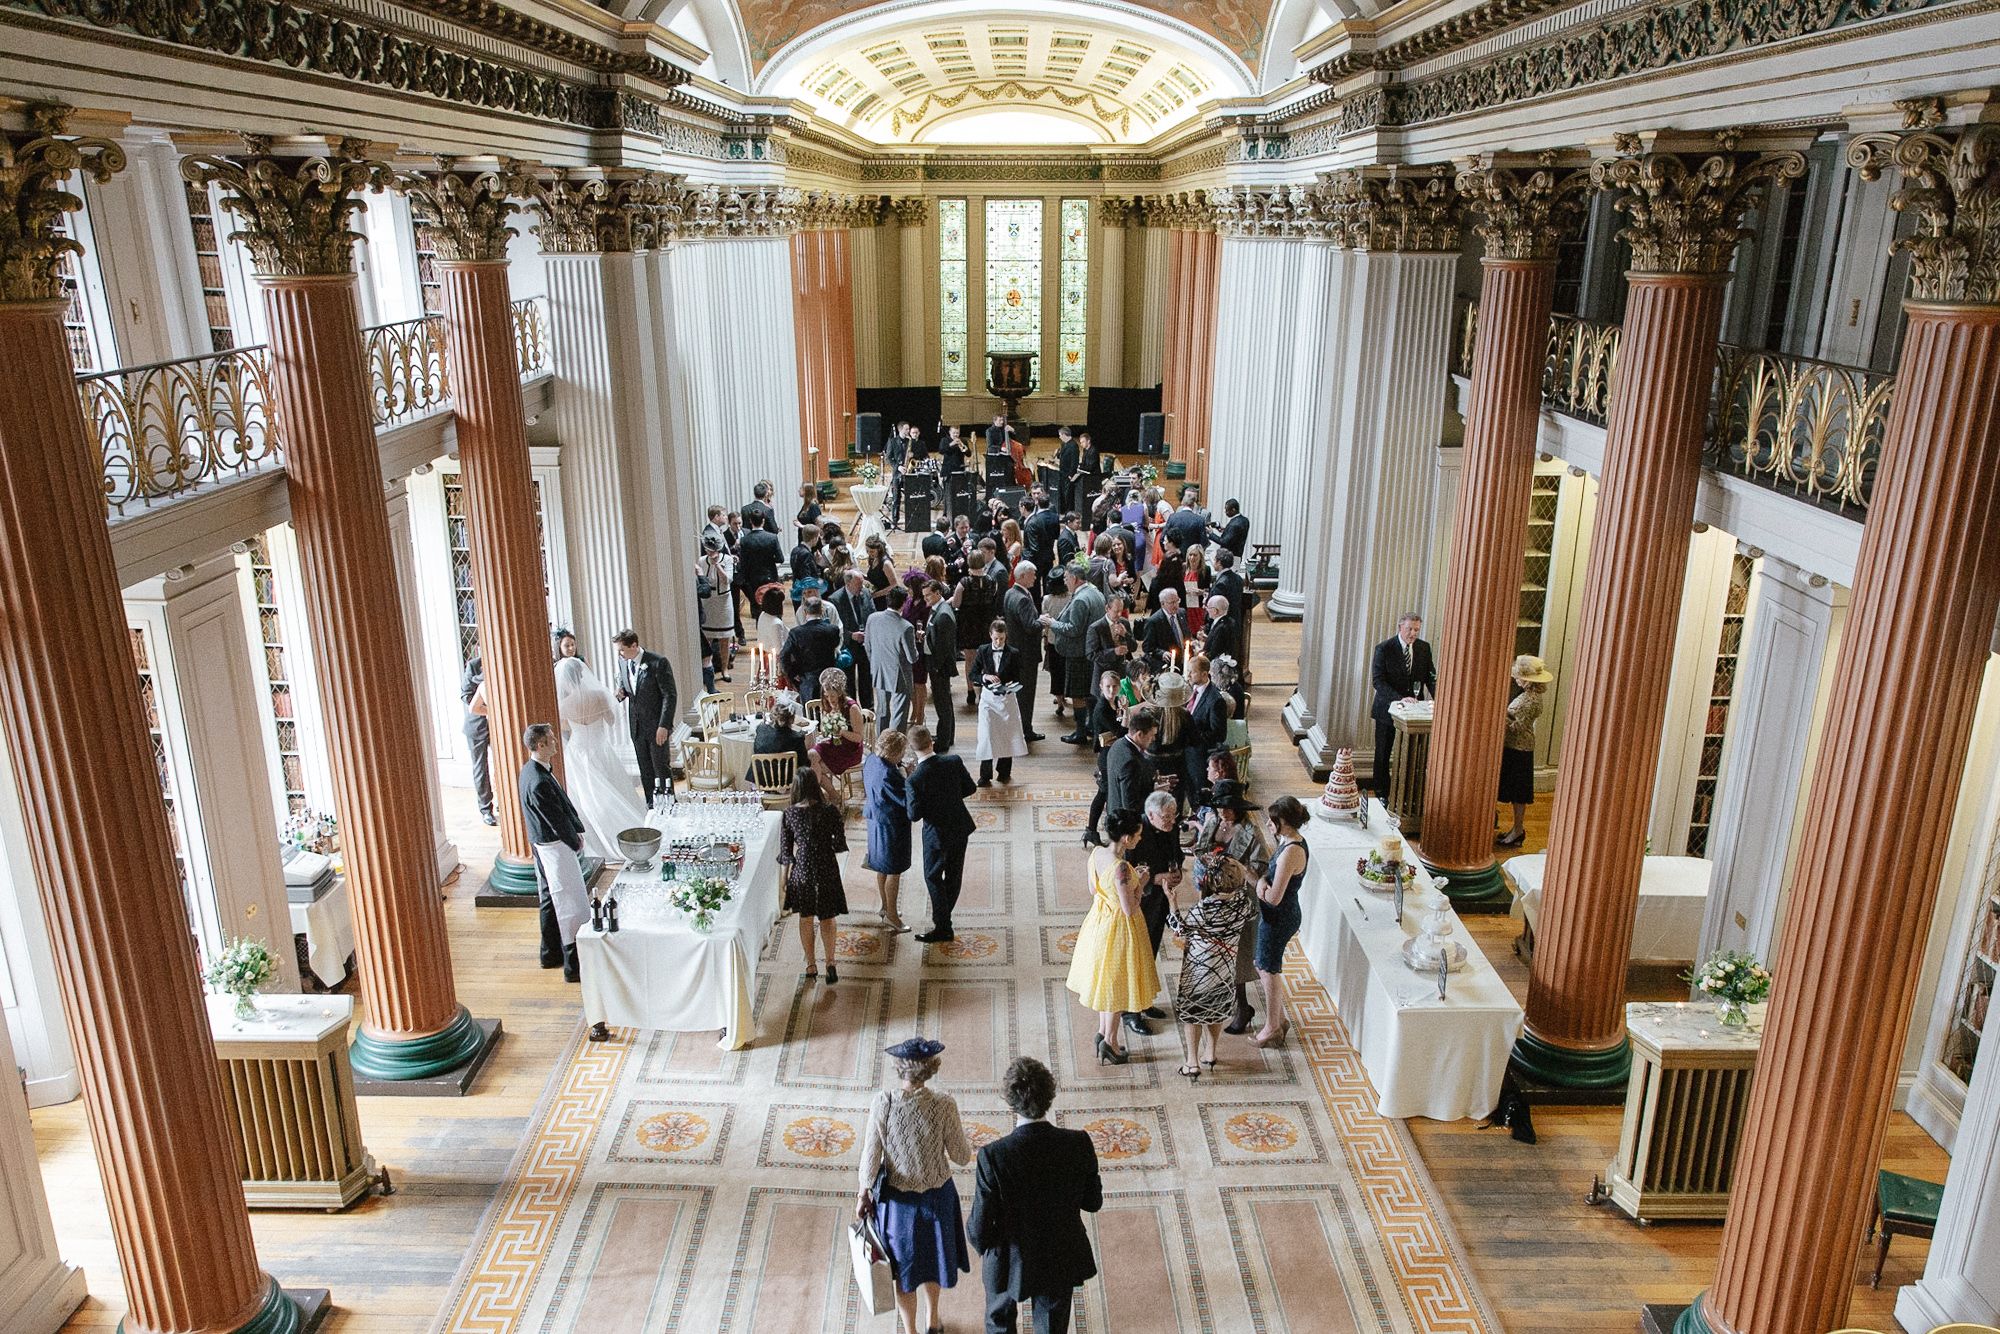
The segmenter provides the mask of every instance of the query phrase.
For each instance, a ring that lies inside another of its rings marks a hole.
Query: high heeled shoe
[[[1180,1066],[1179,1073],[1188,1080],[1191,1084],[1196,1083],[1200,1077],[1202,1071],[1199,1065]]]
[[[1098,1058],[1101,1064],[1126,1065],[1129,1061],[1131,1055],[1128,1051],[1116,1049],[1104,1042],[1100,1036],[1098,1052]]]
[[[1252,1044],[1260,1048],[1282,1048],[1288,1035],[1290,1024],[1288,1018],[1282,1020],[1276,1033],[1268,1040],[1257,1036],[1252,1036],[1250,1040]]]

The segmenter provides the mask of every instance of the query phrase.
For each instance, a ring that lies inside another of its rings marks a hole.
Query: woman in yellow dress
[[[1153,1003],[1160,987],[1149,935],[1139,907],[1147,872],[1125,860],[1140,838],[1141,822],[1137,812],[1119,810],[1105,819],[1110,845],[1092,850],[1088,864],[1094,901],[1080,929],[1066,986],[1098,1017],[1097,1052],[1100,1063],[1125,1064],[1130,1057],[1121,1045],[1120,1014],[1140,1012]]]

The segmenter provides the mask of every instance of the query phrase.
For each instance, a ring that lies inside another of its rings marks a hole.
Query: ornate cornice
[[[1264,191],[1253,191],[1237,187],[1209,193],[1217,231],[1226,236],[1248,237],[1321,238],[1328,235],[1330,219],[1312,187],[1304,184],[1291,184]]]
[[[1195,190],[1141,198],[1133,200],[1140,208],[1145,226],[1176,230],[1215,230],[1217,223],[1217,213],[1211,192]]]
[[[681,178],[668,173],[626,170],[561,171],[526,181],[521,185],[539,219],[533,230],[545,255],[623,253],[663,248],[685,234],[686,195],[680,188]]]
[[[919,196],[907,196],[892,200],[889,207],[897,223],[904,227],[920,227],[928,222],[930,215],[930,202],[927,198]]]
[[[1481,217],[1472,230],[1483,240],[1487,259],[1554,261],[1561,242],[1581,225],[1595,187],[1588,169],[1558,167],[1555,154],[1544,154],[1537,166],[1499,166],[1491,157],[1460,169],[1455,184],[1463,209]]]
[[[62,262],[65,255],[82,253],[82,246],[61,231],[62,217],[83,207],[83,199],[63,188],[70,174],[81,171],[102,183],[126,165],[123,150],[109,139],[65,136],[70,108],[44,104],[28,109],[26,130],[16,132],[0,128],[0,303],[59,301],[63,295]]]
[[[450,157],[438,157],[436,170],[379,169],[377,183],[409,198],[415,220],[429,228],[437,258],[447,261],[505,262],[510,239],[517,233],[507,222],[518,206],[510,196],[527,194],[531,182],[516,164],[505,160],[487,169],[477,169]]]
[[[1593,164],[1590,177],[1597,188],[1617,191],[1616,206],[1630,222],[1619,234],[1633,247],[1633,273],[1724,275],[1731,265],[1738,241],[1748,234],[1740,221],[1760,201],[1765,185],[1803,175],[1806,160],[1798,151],[1760,154],[1735,152],[1735,135],[1718,135],[1720,151],[1710,153],[1642,151],[1638,136],[1620,135],[1618,145],[1622,156]]]
[[[799,197],[797,228],[807,231],[874,227],[882,221],[885,212],[883,196],[864,196],[818,191],[806,191]]]
[[[346,275],[352,273],[353,243],[360,238],[347,224],[364,205],[357,195],[367,189],[380,165],[365,156],[368,145],[364,140],[308,137],[279,141],[266,136],[245,135],[243,155],[195,154],[181,160],[181,174],[192,183],[221,186],[220,205],[242,225],[229,239],[242,241],[250,253],[256,274],[266,278]]]
[[[1327,236],[1342,248],[1358,251],[1409,253],[1457,252],[1461,247],[1461,225],[1457,201],[1446,166],[1439,164],[1427,167],[1357,168],[1325,175],[1318,190],[1318,207],[1327,220]]]
[[[1877,179],[1886,168],[1895,168],[1903,184],[1891,197],[1891,207],[1916,217],[1916,235],[1894,241],[1892,251],[1910,255],[1910,296],[1917,301],[1972,305],[2000,305],[2000,126],[1982,122],[1962,129],[1860,135],[1850,143],[1846,160],[1867,180]]]

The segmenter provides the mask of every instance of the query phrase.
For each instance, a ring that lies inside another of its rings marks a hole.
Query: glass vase
[[[234,1001],[234,1016],[238,1022],[247,1022],[254,1019],[257,1014],[256,998],[254,992],[242,991],[231,993]]]
[[[1716,1005],[1718,1020],[1724,1028],[1742,1028],[1748,1024],[1747,1004],[1739,999],[1718,998]]]

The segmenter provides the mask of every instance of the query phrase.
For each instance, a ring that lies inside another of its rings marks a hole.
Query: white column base
[[[1295,691],[1282,710],[1281,721],[1289,738],[1296,741],[1306,734],[1316,721],[1309,702],[1302,691]]]
[[[1985,1325],[2000,1324],[2000,1308],[1980,1296],[1961,1275],[1952,1275],[1937,1279],[1927,1277],[1899,1289],[1894,1310],[1896,1320],[1910,1334],[1924,1334],[1941,1326],[1954,1323]]]
[[[39,1261],[31,1268],[24,1265],[19,1273],[9,1272],[0,1275],[0,1308],[10,1312],[5,1328],[9,1334],[57,1334],[80,1307],[87,1296],[86,1278],[82,1270],[61,1261]]]
[[[1302,762],[1314,781],[1324,781],[1330,773],[1336,753],[1340,747],[1327,736],[1322,725],[1315,723],[1304,735],[1298,738],[1297,744]]]
[[[1283,622],[1301,620],[1305,614],[1306,600],[1302,591],[1281,588],[1272,593],[1267,603],[1267,615],[1270,620]]]
[[[462,865],[461,854],[454,841],[439,830],[434,851],[438,882],[441,886],[459,871]]]

